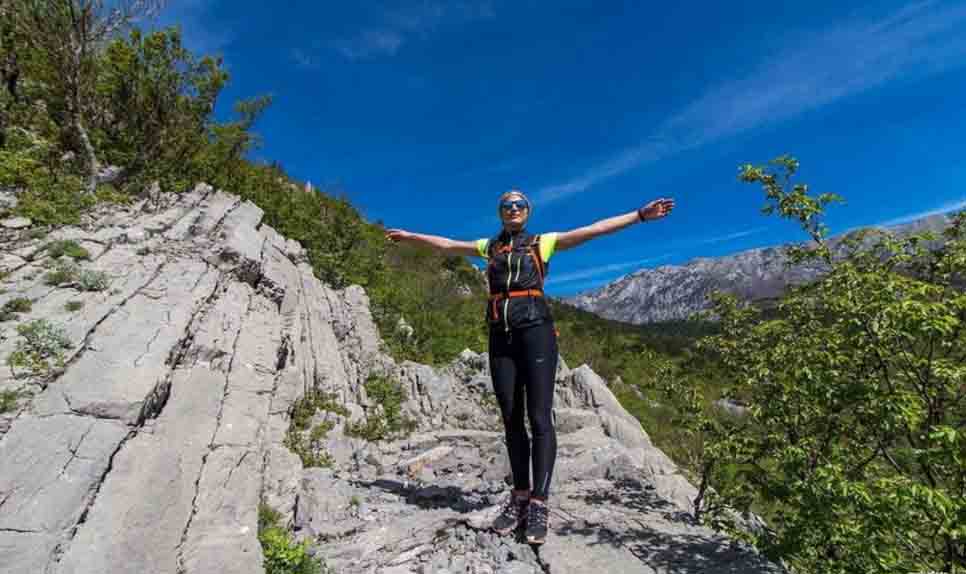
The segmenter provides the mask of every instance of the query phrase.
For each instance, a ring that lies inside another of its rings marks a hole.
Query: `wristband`
[[[645,209],[645,207],[642,207],[638,208],[637,213],[640,222],[642,222],[646,221],[643,214]]]

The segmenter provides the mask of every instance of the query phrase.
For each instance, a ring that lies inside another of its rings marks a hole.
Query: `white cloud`
[[[292,52],[292,59],[296,62],[297,67],[310,70],[319,68],[318,59],[312,54],[305,51],[299,48],[295,48]]]
[[[342,55],[350,60],[358,60],[369,59],[381,56],[392,56],[397,52],[404,42],[403,35],[391,29],[366,29],[351,39],[338,42],[336,47]]]
[[[938,207],[909,214],[877,223],[875,227],[888,227],[912,222],[927,217],[966,209],[966,199],[949,202]]]
[[[758,227],[728,234],[695,241],[692,243],[699,244],[705,244],[718,243],[727,241],[759,233],[766,230],[768,227]]]
[[[656,128],[655,132],[640,145],[623,150],[610,159],[565,182],[542,188],[535,196],[542,201],[554,201],[585,190],[620,174],[671,155],[771,123],[775,123],[894,80],[925,76],[966,64],[966,4],[953,5],[925,2],[910,5],[887,17],[873,21],[852,21],[815,33],[793,35],[788,42],[789,47],[762,64],[753,74],[715,87],[682,109]]]
[[[372,59],[384,56],[394,56],[412,36],[425,38],[441,26],[447,24],[457,24],[491,19],[496,17],[490,1],[465,1],[461,2],[434,0],[424,0],[403,10],[384,11],[375,25],[367,27],[351,37],[340,39],[335,42],[335,47],[347,60],[354,61]]]
[[[547,284],[554,284],[565,283],[585,279],[626,269],[632,267],[638,267],[648,263],[664,260],[675,254],[669,253],[662,256],[609,264],[566,273],[560,274],[550,274],[547,279]]]

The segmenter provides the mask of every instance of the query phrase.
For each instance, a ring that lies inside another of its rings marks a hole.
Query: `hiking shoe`
[[[542,544],[545,542],[549,525],[549,510],[545,504],[534,503],[529,505],[527,516],[526,531],[526,539],[529,544]]]
[[[492,524],[492,529],[502,535],[507,534],[525,523],[528,513],[529,500],[525,498],[520,498],[516,497],[511,494],[502,508],[499,514]]]

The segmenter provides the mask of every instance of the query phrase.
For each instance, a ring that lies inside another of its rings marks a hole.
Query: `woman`
[[[660,218],[669,214],[675,205],[672,199],[658,199],[636,210],[566,232],[531,235],[524,229],[532,211],[531,203],[521,191],[511,190],[500,197],[498,208],[503,230],[495,238],[464,241],[391,229],[386,232],[387,240],[420,243],[452,255],[479,256],[487,259],[487,275],[490,293],[486,313],[489,329],[489,363],[493,387],[502,415],[514,484],[514,489],[493,524],[493,529],[503,535],[525,524],[527,541],[533,544],[542,544],[546,538],[548,526],[547,498],[557,447],[552,412],[558,350],[550,309],[543,294],[543,283],[547,265],[555,251],[567,250],[596,237],[614,232],[636,223]],[[524,423],[524,399],[533,436],[531,445]],[[530,473],[531,451],[534,485],[531,491]]]

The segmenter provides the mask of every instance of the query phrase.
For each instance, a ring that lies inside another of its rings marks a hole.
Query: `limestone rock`
[[[24,217],[13,217],[11,218],[4,219],[0,222],[0,226],[1,226],[7,229],[21,229],[29,227],[32,225],[32,221],[28,218]]]
[[[0,372],[0,390],[31,390],[0,423],[0,571],[63,574],[264,572],[258,533],[259,507],[267,504],[327,565],[344,574],[366,573],[719,572],[777,572],[753,552],[683,518],[695,492],[589,366],[570,370],[561,358],[556,375],[557,466],[551,487],[553,530],[539,553],[515,536],[498,537],[487,528],[508,490],[510,472],[499,411],[493,398],[486,354],[466,350],[442,369],[387,357],[362,287],[337,290],[317,280],[302,247],[263,224],[260,208],[229,193],[201,185],[179,196],[154,188],[135,205],[100,208],[82,225],[58,229],[47,239],[71,239],[85,246],[93,256],[84,266],[110,276],[111,289],[93,294],[44,284],[44,242],[6,233],[0,258],[5,296],[32,299],[31,318],[43,318],[61,327],[71,341],[62,368],[46,376]],[[374,375],[396,380],[408,391],[403,413],[415,427],[414,433],[371,444],[348,431],[382,409],[366,393],[365,382]],[[293,409],[308,390],[324,391],[334,405],[307,418],[309,427],[300,435],[292,426]],[[17,347],[16,332],[0,332],[0,363]],[[69,301],[83,301],[81,309],[67,311]]]

